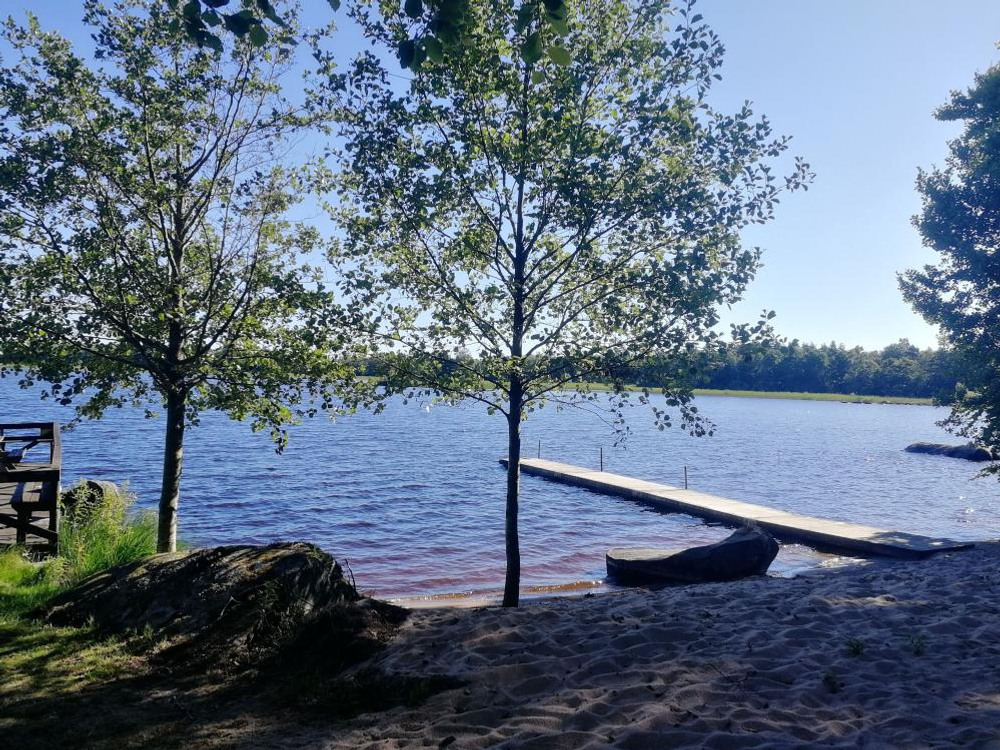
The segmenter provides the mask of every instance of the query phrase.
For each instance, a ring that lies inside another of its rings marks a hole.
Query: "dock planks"
[[[668,512],[678,512],[729,525],[739,526],[751,520],[781,541],[801,543],[826,550],[855,554],[888,556],[900,558],[923,558],[935,553],[972,547],[973,543],[887,530],[848,522],[828,520],[792,513],[685,489],[543,459],[521,459],[521,472],[563,483],[582,487],[600,493],[632,499]],[[506,466],[507,458],[499,461]]]

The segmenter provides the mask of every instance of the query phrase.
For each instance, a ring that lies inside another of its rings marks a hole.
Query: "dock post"
[[[688,467],[684,465],[684,488],[688,490]]]
[[[603,471],[603,446],[601,446],[600,449],[600,471],[604,472]]]
[[[541,446],[540,439],[538,440],[537,453],[537,457],[540,458],[540,444]]]

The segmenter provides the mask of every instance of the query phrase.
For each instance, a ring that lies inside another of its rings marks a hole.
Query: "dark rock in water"
[[[989,449],[969,443],[964,445],[956,445],[919,442],[907,446],[904,450],[908,452],[947,456],[977,462],[981,462],[994,460],[998,457]]]
[[[741,529],[716,544],[692,548],[669,550],[642,548],[609,550],[606,556],[607,571],[610,576],[622,583],[693,582],[727,581],[765,573],[778,552],[778,544],[767,532],[760,529]]]
[[[310,647],[303,650],[312,659],[327,658],[337,667],[371,655],[405,617],[405,609],[361,597],[335,561],[318,547],[304,543],[282,543],[266,546],[229,546],[157,555],[92,576],[59,596],[41,614],[52,625],[80,626],[91,623],[105,633],[143,632],[149,629],[158,637],[171,640],[167,652],[193,661],[245,662],[267,656],[305,638]],[[329,639],[337,640],[332,652],[327,648]]]

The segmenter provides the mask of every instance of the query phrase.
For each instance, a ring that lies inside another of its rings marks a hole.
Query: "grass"
[[[82,497],[65,516],[60,534],[60,559],[64,560],[66,582],[71,585],[96,572],[127,563],[155,553],[157,528],[154,514],[148,512],[137,515],[129,513],[135,499],[126,488],[115,488],[98,501],[93,495]]]
[[[26,559],[21,549],[14,548],[0,552],[0,623],[15,621],[46,602],[65,588],[65,581],[63,576],[64,566],[58,558],[42,563],[33,563]]]
[[[100,499],[89,494],[63,515],[59,556],[40,561],[31,561],[25,549],[16,547],[0,550],[0,735],[17,739],[18,735],[39,740],[38,730],[56,709],[60,710],[115,681],[137,678],[147,670],[140,652],[149,645],[147,634],[130,638],[102,637],[91,628],[50,627],[34,618],[34,611],[82,579],[105,568],[147,556],[155,551],[155,520],[148,515],[134,515],[129,511],[134,497],[126,490],[116,488]],[[48,741],[48,730],[43,731],[42,745]]]
[[[695,395],[787,399],[821,401],[831,401],[853,403],[881,404],[920,405],[933,405],[934,401],[930,398],[910,397],[900,397],[848,394],[797,392],[781,392],[759,391],[694,389]]]
[[[78,502],[64,514],[60,535],[60,555],[38,562],[31,561],[23,549],[15,547],[0,551],[0,621],[5,622],[21,619],[59,593],[96,572],[145,557],[155,552],[156,530],[155,518],[150,514],[133,515],[130,510],[135,498],[125,489],[115,488],[98,497],[76,488]]]
[[[933,405],[934,401],[930,398],[910,397],[900,397],[829,393],[791,392],[712,389],[693,389],[693,393],[697,396],[720,396],[750,398],[764,398],[821,401],[829,401],[851,403],[917,405]],[[613,391],[613,385],[601,383],[586,383],[586,387],[594,391]],[[638,386],[628,386],[626,390],[636,392],[643,390]],[[656,390],[650,388],[651,393]]]

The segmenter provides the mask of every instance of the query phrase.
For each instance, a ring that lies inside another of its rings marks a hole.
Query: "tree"
[[[193,42],[222,52],[222,39],[213,29],[221,26],[239,38],[246,37],[257,46],[265,44],[272,33],[285,34],[290,27],[270,0],[184,0],[166,0],[170,8],[181,11],[174,22],[175,30],[181,27]],[[390,13],[394,11],[409,24],[409,33],[397,42],[397,52],[402,68],[417,69],[428,56],[439,61],[443,60],[446,52],[463,43],[470,0],[403,0],[401,9],[399,2],[382,4],[383,10]],[[533,13],[538,12],[557,37],[568,33],[566,0],[530,0],[522,5]],[[523,57],[532,55],[543,46],[541,35],[537,33],[527,38],[520,52]],[[334,12],[341,7],[341,0],[326,0]]]
[[[930,323],[938,326],[963,363],[961,378],[965,387],[956,397],[945,426],[992,449],[1000,451],[1000,66],[995,66],[976,76],[974,85],[965,92],[952,92],[950,101],[934,114],[938,120],[964,122],[964,132],[949,144],[949,154],[944,168],[918,172],[917,188],[922,198],[922,212],[913,219],[925,245],[940,254],[938,264],[908,271],[899,277],[904,298]],[[992,463],[986,471],[1000,474],[1000,466]]]
[[[94,28],[94,60],[84,60],[59,35],[42,31],[32,16],[24,27],[9,19],[2,35],[20,59],[0,71],[0,326],[1,359],[23,372],[23,385],[41,379],[52,384],[46,394],[96,419],[108,408],[158,397],[167,411],[158,544],[159,551],[175,549],[185,427],[205,409],[216,409],[270,431],[281,448],[287,436],[285,426],[301,415],[334,405],[334,383],[350,375],[325,351],[335,341],[315,327],[332,299],[304,258],[319,242],[316,230],[287,218],[307,173],[280,166],[291,141],[311,125],[309,119],[282,97],[279,81],[290,60],[278,42],[261,46],[235,39],[226,55],[193,44],[158,0],[103,5],[86,2],[85,21]]]
[[[758,268],[759,250],[742,248],[738,233],[747,223],[768,221],[780,190],[802,185],[808,166],[798,161],[785,182],[772,177],[770,162],[786,149],[787,139],[773,138],[766,119],[756,119],[748,105],[734,115],[715,113],[703,99],[722,59],[723,45],[697,15],[658,0],[583,0],[571,4],[565,46],[551,44],[553,32],[538,3],[471,2],[464,43],[442,64],[429,54],[406,88],[391,78],[382,58],[410,36],[387,3],[381,18],[362,5],[351,10],[375,46],[340,73],[328,69],[329,83],[316,95],[319,105],[339,106],[341,122],[330,152],[342,171],[330,208],[343,225],[343,238],[332,254],[353,319],[345,321],[380,342],[383,350],[403,352],[388,390],[438,394],[447,399],[473,399],[506,416],[508,444],[505,606],[517,605],[520,574],[518,515],[521,422],[546,403],[600,406],[582,381],[611,376],[620,386],[611,398],[610,420],[625,430],[621,408],[629,401],[616,373],[654,353],[675,358],[713,338],[717,306],[735,301]],[[694,434],[707,430],[682,383],[667,381],[667,406],[679,408],[682,420]],[[672,423],[669,411],[653,407],[661,428]],[[464,350],[476,356],[474,367],[457,355]]]

